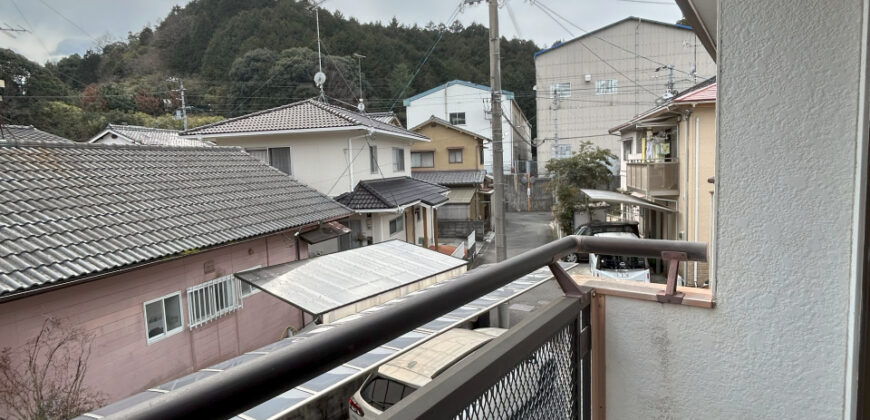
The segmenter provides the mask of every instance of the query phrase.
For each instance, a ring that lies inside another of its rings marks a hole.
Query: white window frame
[[[145,332],[147,344],[151,344],[176,334],[184,330],[183,308],[181,292],[177,291],[158,298],[152,299],[143,303],[143,316],[145,323]],[[147,305],[159,301],[163,301],[163,316],[164,332],[161,334],[154,337],[149,337],[148,332],[149,324],[148,320]],[[178,296],[178,300],[180,319],[180,326],[170,331],[167,330],[166,319],[166,311],[165,300],[174,296]]]
[[[369,145],[370,163],[370,173],[375,174],[379,173],[378,150],[376,145]]]
[[[189,321],[188,326],[191,330],[219,318],[224,315],[235,311],[241,308],[240,287],[233,274],[210,280],[188,288],[187,295]],[[218,308],[219,299],[228,300],[228,305]],[[205,299],[200,306],[200,299]],[[227,290],[226,285],[231,286]],[[229,290],[229,296],[225,295]]]
[[[260,292],[262,290],[252,285],[249,285],[251,290],[247,293],[244,292],[243,287],[246,283],[238,280],[239,293],[240,299],[244,299],[255,294]],[[261,268],[261,265],[257,265],[241,271],[247,271]]]
[[[288,149],[288,163],[287,161],[289,171],[286,175],[293,175],[293,166],[292,161],[293,149],[288,146],[282,146],[278,147],[272,147],[268,148],[268,164],[273,167],[278,168],[272,165],[272,151],[275,149]]]
[[[558,91],[560,98],[567,98],[571,96],[571,82],[559,82],[550,85],[550,98],[556,98],[556,92]]]
[[[250,155],[256,158],[262,162],[271,166],[270,164],[269,153],[269,149],[267,148],[246,148],[245,151]],[[265,160],[260,159],[251,152],[264,152],[265,154]]]
[[[452,112],[448,114],[448,118],[451,125],[465,125],[467,120],[466,119],[466,113],[464,112]],[[462,122],[454,122],[454,116],[456,116],[457,121],[461,115],[461,118]]]
[[[615,79],[602,79],[595,82],[596,95],[615,94],[618,92],[618,81]]]
[[[405,150],[404,148],[392,147],[393,159],[393,172],[405,172],[405,164],[404,160]]]
[[[553,158],[558,159],[568,158],[572,156],[572,148],[570,144],[560,144],[556,145],[553,145]]]

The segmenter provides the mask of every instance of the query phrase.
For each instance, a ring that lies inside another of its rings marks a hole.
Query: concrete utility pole
[[[496,254],[498,263],[506,259],[506,233],[504,191],[504,182],[503,159],[501,93],[502,95],[500,68],[500,40],[498,24],[498,0],[488,0],[490,27],[490,66],[492,117],[491,121],[493,152],[493,160],[494,190],[492,207],[495,232]]]
[[[185,132],[188,128],[188,125],[186,113],[186,108],[184,92],[185,90],[183,84],[183,80],[175,77],[170,77],[167,81],[175,82],[179,82],[179,88],[181,99],[181,109],[182,113],[183,125]]]

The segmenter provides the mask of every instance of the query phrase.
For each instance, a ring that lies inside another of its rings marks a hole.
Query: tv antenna
[[[319,5],[327,0],[311,0],[310,8],[314,8],[316,20],[317,43],[318,49],[318,59],[319,71],[314,76],[314,83],[320,90],[320,99],[322,102],[326,102],[323,87],[326,80],[326,76],[322,68],[321,41],[319,27]]]

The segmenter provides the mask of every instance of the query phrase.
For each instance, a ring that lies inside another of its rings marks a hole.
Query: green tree
[[[573,232],[573,218],[575,210],[585,205],[585,200],[581,200],[580,189],[589,188],[606,188],[610,181],[612,175],[608,166],[609,160],[617,158],[607,149],[602,149],[589,142],[582,142],[578,152],[567,158],[550,160],[546,166],[547,171],[553,175],[549,187],[555,194],[557,201],[554,207],[554,211],[564,232]]]

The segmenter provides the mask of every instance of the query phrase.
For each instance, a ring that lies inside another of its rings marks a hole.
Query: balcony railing
[[[447,283],[428,293],[410,297],[405,301],[343,326],[339,326],[244,364],[142,403],[105,418],[118,419],[154,419],[229,418],[276,396],[485,294],[547,265],[565,294],[536,315],[515,326],[384,413],[393,418],[501,418],[590,419],[590,350],[592,333],[589,314],[589,292],[580,289],[557,262],[564,255],[581,252],[644,257],[664,257],[670,260],[706,261],[706,245],[692,242],[568,236],[488,267],[469,272],[463,279]],[[676,297],[671,283],[661,302]]]
[[[666,196],[679,195],[679,163],[674,159],[666,159],[668,160],[648,161],[644,162],[638,161],[630,161],[626,163],[626,178],[627,188],[632,191],[643,193],[652,196]]]

